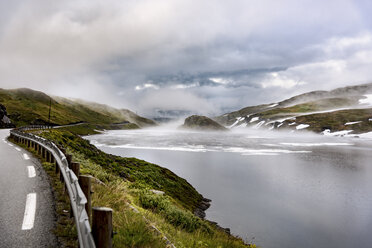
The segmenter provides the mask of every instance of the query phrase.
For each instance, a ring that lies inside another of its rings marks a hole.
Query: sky
[[[27,87],[54,95],[88,100],[129,109],[146,116],[154,116],[161,110],[179,110],[212,116],[239,109],[246,106],[279,101],[297,94],[313,90],[327,90],[344,86],[372,82],[372,2],[368,0],[205,0],[69,0],[60,1],[40,0],[0,0],[0,88],[14,88]]]

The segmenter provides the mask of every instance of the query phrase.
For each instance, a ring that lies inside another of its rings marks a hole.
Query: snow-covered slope
[[[293,131],[308,130],[321,133],[328,129],[327,134],[343,131],[349,134],[363,133],[372,131],[372,84],[367,84],[340,88],[330,91],[315,91],[296,96],[280,102],[249,107],[214,118],[216,121],[229,128],[256,128],[277,129],[292,129]]]

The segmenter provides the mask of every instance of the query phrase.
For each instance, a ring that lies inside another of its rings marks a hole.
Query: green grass
[[[357,99],[352,97],[347,98],[332,98],[322,99],[317,101],[309,102],[288,107],[282,108],[277,108],[262,112],[256,115],[262,118],[269,118],[285,116],[292,115],[298,113],[302,113],[319,111],[331,109],[348,106],[352,106],[358,103]]]
[[[141,190],[138,195],[139,197],[139,202],[140,206],[146,209],[149,209],[153,211],[162,215],[168,222],[176,227],[179,227],[189,232],[193,232],[201,228],[208,232],[211,232],[210,228],[206,225],[197,217],[190,212],[179,208],[172,204],[170,198],[166,196],[161,195],[157,195],[153,193],[146,190]]]
[[[115,123],[132,123],[138,126],[146,126],[155,124],[153,121],[139,116],[130,111],[117,109],[101,104],[78,101],[73,101],[65,98],[57,97],[53,97],[51,101],[52,102],[51,121],[52,124],[63,125],[80,122],[87,122],[92,124],[105,125],[109,125]],[[44,124],[48,123],[50,97],[42,92],[25,89],[8,90],[0,89],[0,103],[6,107],[9,117],[16,126],[32,125],[37,124]]]
[[[354,133],[359,133],[368,132],[372,130],[372,121],[368,121],[372,116],[372,109],[352,109],[350,110],[344,110],[327,113],[314,114],[301,116],[296,117],[296,123],[302,123],[311,125],[306,129],[315,132],[320,132],[325,129],[329,129],[332,131],[350,130],[354,130]],[[357,124],[351,125],[344,125],[345,123],[350,122],[354,122],[357,121],[363,121]],[[287,124],[294,121],[286,121],[285,124]]]
[[[230,125],[235,122],[237,117],[241,117],[249,115],[252,117],[256,116],[265,119],[281,118],[283,117],[292,116],[297,113],[302,113],[319,111],[331,109],[344,107],[357,105],[359,97],[358,96],[354,97],[340,97],[320,99],[315,101],[311,101],[287,107],[281,107],[279,106],[272,109],[266,110],[271,105],[261,105],[243,108],[243,109],[221,116],[215,118],[216,121],[225,125]]]
[[[88,174],[96,178],[93,187],[94,193],[92,197],[93,206],[105,206],[114,209],[113,223],[116,234],[113,241],[115,247],[166,247],[163,239],[165,235],[177,248],[184,247],[222,247],[226,248],[255,247],[246,245],[240,238],[229,235],[214,225],[193,215],[193,211],[203,197],[186,181],[165,168],[134,158],[122,158],[104,153],[89,144],[89,142],[66,130],[48,130],[39,134],[67,148],[68,153],[73,154],[73,161],[81,163],[81,174]],[[164,191],[166,195],[155,195],[149,189],[155,189]],[[133,211],[129,206],[133,206],[138,209],[139,213]],[[151,225],[155,226],[161,232],[154,231]]]
[[[164,191],[173,198],[181,205],[189,210],[194,211],[197,206],[202,200],[202,196],[185,180],[179,177],[169,170],[148,162],[134,158],[125,158],[107,154],[101,151],[84,139],[75,134],[65,130],[57,130],[44,131],[41,135],[63,146],[68,147],[72,150],[80,153],[86,158],[95,163],[100,165],[107,173],[118,176],[126,180],[128,180],[139,187],[144,185],[147,187]]]

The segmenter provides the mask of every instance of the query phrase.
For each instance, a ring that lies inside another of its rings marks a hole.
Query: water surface
[[[372,142],[364,139],[327,137],[310,134],[267,132],[261,132],[254,130],[219,133],[207,133],[157,129],[125,131],[110,131],[104,134],[86,137],[94,144],[105,152],[122,156],[137,157],[166,167],[187,180],[201,193],[206,197],[212,199],[212,205],[207,211],[207,218],[217,222],[222,226],[231,228],[233,233],[242,237],[246,240],[267,248],[282,247],[372,247],[372,165]]]

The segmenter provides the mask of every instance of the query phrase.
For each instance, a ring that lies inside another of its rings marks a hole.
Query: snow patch
[[[265,122],[266,121],[261,121],[255,125],[254,128],[257,129],[261,127]]]
[[[259,120],[259,117],[253,117],[250,121],[249,123],[255,122]]]
[[[236,118],[237,120],[231,125],[226,128],[231,128],[235,126],[239,123],[241,117]]]
[[[274,103],[276,104],[273,104],[267,107],[271,108],[279,105],[277,104],[279,103]]]
[[[296,127],[297,130],[304,129],[310,126],[309,124],[301,124],[297,126]]]
[[[243,123],[238,126],[236,127],[239,128],[245,128],[247,125],[247,123]]]
[[[351,143],[279,143],[282,145],[296,147],[306,147],[323,146],[351,146],[355,144]]]
[[[363,122],[361,121],[357,121],[353,122],[348,122],[343,125],[352,125]]]
[[[358,134],[357,136],[360,138],[368,139],[372,139],[372,132],[368,132],[366,133]]]
[[[295,122],[288,124],[288,126],[292,126],[296,124],[296,122]]]
[[[359,100],[359,104],[365,104],[372,105],[372,94],[368,94],[363,96],[366,98],[360,99]]]
[[[311,151],[294,151],[282,149],[249,149],[238,147],[232,147],[224,150],[225,152],[240,153],[240,154],[245,156],[260,155],[277,155],[281,154],[300,153],[311,153]]]
[[[353,130],[349,130],[337,131],[332,133],[329,129],[327,129],[323,131],[322,134],[326,136],[344,136],[352,132],[353,132]]]

